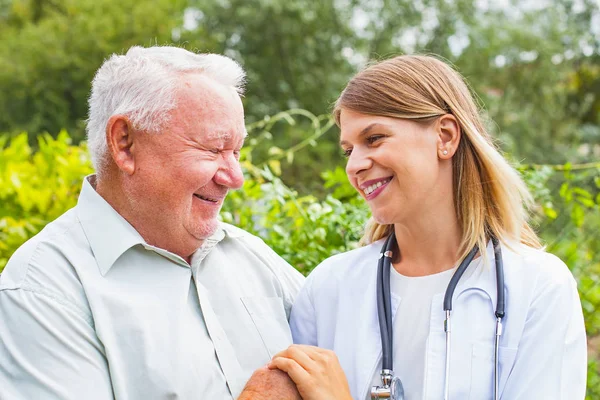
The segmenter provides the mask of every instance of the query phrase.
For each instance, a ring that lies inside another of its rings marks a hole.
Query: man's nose
[[[241,188],[244,182],[244,178],[240,162],[234,155],[224,155],[221,167],[219,169],[215,175],[214,179],[217,184],[224,186],[230,189],[237,189]]]

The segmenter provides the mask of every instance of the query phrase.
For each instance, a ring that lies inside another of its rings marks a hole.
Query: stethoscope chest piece
[[[387,399],[396,400],[404,400],[404,390],[401,381],[398,377],[394,376],[392,371],[388,370],[382,370],[381,373],[382,386],[373,386],[371,390],[371,400]]]

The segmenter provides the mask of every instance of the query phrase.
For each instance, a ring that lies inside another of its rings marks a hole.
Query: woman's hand
[[[305,345],[292,345],[287,349],[276,354],[268,365],[270,369],[276,368],[286,372],[295,383],[301,396],[305,400],[321,400],[325,399],[352,400],[347,380],[337,357],[333,351]]]

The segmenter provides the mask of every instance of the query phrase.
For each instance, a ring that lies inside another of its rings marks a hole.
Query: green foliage
[[[66,131],[61,131],[56,139],[47,134],[38,136],[38,150],[34,154],[28,144],[27,135],[23,133],[15,137],[8,143],[7,136],[0,136],[0,273],[6,264],[11,254],[26,240],[34,235],[49,222],[55,219],[75,204],[81,185],[82,177],[92,172],[90,160],[84,145],[72,146],[71,141]]]
[[[87,100],[93,75],[104,59],[112,53],[121,53],[132,45],[149,45],[171,41],[172,29],[181,24],[183,4],[178,0],[158,0],[150,2],[131,0],[59,0],[50,2],[39,0],[14,0],[7,5],[8,11],[4,17],[0,7],[0,110],[0,132],[56,132],[65,127],[79,140],[84,138],[84,120],[87,113]]]
[[[286,186],[267,166],[260,170],[253,169],[242,190],[229,195],[222,214],[224,221],[240,226],[264,239],[272,248],[300,271],[307,275],[320,261],[333,254],[345,251],[356,246],[361,234],[362,226],[358,221],[364,221],[369,211],[363,206],[356,206],[351,203],[344,203],[332,196],[327,196],[322,202],[313,196],[299,196],[296,191]]]

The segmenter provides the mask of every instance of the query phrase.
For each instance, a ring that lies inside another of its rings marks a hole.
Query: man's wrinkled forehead
[[[243,127],[238,134],[233,134],[232,132],[223,130],[213,130],[206,132],[205,137],[207,140],[211,141],[211,140],[215,141],[230,142],[240,140],[244,141],[248,135],[247,131],[245,127]]]

